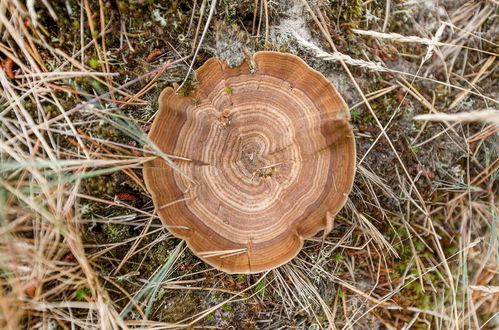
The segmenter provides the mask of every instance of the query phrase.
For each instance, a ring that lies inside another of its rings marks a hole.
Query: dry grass
[[[230,276],[213,270],[191,255],[183,243],[171,236],[159,222],[141,178],[141,165],[153,157],[164,157],[174,168],[177,155],[165,155],[146,139],[160,87],[177,81],[185,87],[192,83],[188,73],[210,53],[214,27],[220,19],[233,20],[232,25],[246,25],[234,32],[234,36],[248,34],[245,51],[277,48],[271,34],[287,4],[272,0],[235,2],[207,1],[179,2],[177,10],[191,11],[182,22],[182,37],[169,38],[162,52],[154,51],[159,43],[152,29],[136,30],[132,13],[107,6],[102,0],[63,1],[60,9],[48,1],[4,0],[0,2],[1,103],[0,108],[0,327],[7,329],[34,328],[91,329],[209,327],[264,328],[392,328],[482,329],[498,327],[499,276],[498,153],[497,91],[492,88],[497,77],[497,38],[497,5],[496,1],[461,0],[431,32],[419,27],[408,31],[394,24],[409,4],[391,0],[382,5],[375,1],[337,1],[338,13],[326,1],[297,0],[294,5],[300,5],[315,40],[307,40],[290,26],[287,46],[321,69],[348,77],[347,84],[353,92],[349,104],[360,150],[355,186],[345,209],[336,217],[331,235],[309,239],[299,257],[283,267],[255,276]],[[351,6],[361,8],[363,20],[346,38],[339,18]],[[57,26],[70,15],[78,34],[63,43],[47,23]],[[374,51],[367,52],[342,41],[351,38]],[[168,11],[159,6],[156,22],[159,27]],[[107,185],[113,176],[121,181],[109,189]],[[144,66],[131,69],[130,58]],[[389,110],[379,102],[391,101]],[[249,18],[237,16],[243,10]]]

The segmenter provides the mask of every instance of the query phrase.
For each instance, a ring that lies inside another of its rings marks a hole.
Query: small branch
[[[469,112],[463,112],[452,114],[442,113],[428,114],[415,116],[413,120],[441,121],[456,122],[467,122],[482,121],[492,123],[499,125],[499,110],[494,110],[488,109],[488,110]]]

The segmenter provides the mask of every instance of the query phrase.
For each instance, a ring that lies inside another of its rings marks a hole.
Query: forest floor
[[[55,329],[183,328],[286,329],[354,328],[359,329],[491,329],[499,327],[499,246],[498,171],[499,167],[498,70],[496,59],[499,52],[498,2],[494,0],[289,0],[182,0],[166,1],[78,0],[38,1],[0,0],[0,158],[0,327],[4,329],[36,328]],[[142,165],[153,157],[147,150],[147,132],[157,110],[160,91],[185,79],[195,89],[189,67],[197,68],[213,55],[237,66],[247,55],[262,50],[288,52],[299,56],[333,83],[348,105],[357,145],[357,171],[350,199],[335,219],[333,231],[323,241],[321,235],[307,240],[299,256],[286,265],[258,275],[228,275],[205,264],[162,226],[143,181]]]

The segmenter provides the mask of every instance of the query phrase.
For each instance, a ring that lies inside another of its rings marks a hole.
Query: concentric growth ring
[[[176,95],[172,88],[166,88],[160,96],[160,107],[149,136],[163,153],[186,158],[175,162],[181,171],[172,167],[161,157],[147,163],[144,170],[144,177],[160,218],[173,234],[186,240],[192,251],[209,264],[230,273],[254,273],[277,267],[293,258],[300,251],[304,240],[322,230],[344,204],[352,186],[355,164],[355,143],[344,102],[330,82],[294,55],[271,52],[259,52],[248,62],[236,68],[229,68],[226,63],[212,58],[196,71],[197,84],[195,94],[187,96]]]

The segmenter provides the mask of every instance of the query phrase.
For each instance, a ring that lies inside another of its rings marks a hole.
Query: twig
[[[414,120],[440,121],[455,122],[465,122],[482,121],[499,125],[499,110],[481,110],[483,111],[466,112],[454,113],[456,114],[440,113],[419,115],[415,116]]]
[[[157,73],[171,66],[181,62],[193,56],[190,54],[172,62],[168,62],[165,64],[151,71],[128,82],[110,91],[100,95],[96,96],[92,99],[81,103],[69,110],[64,113],[42,123],[37,125],[33,125],[27,132],[27,134],[31,134],[34,129],[42,128],[56,122],[61,119],[66,115],[70,115],[79,111],[96,102],[105,100],[106,97],[116,93],[120,90],[126,89],[126,88],[135,84],[141,81],[147,77]],[[18,135],[5,142],[8,145],[14,143],[21,138]]]
[[[493,63],[496,57],[492,56],[487,59],[487,60],[473,79],[470,84],[473,87],[482,76]],[[469,90],[462,91],[458,94],[455,100],[449,105],[448,109],[451,110],[461,102],[471,90],[471,88],[467,89]]]
[[[201,45],[208,30],[210,23],[211,20],[215,10],[217,2],[217,0],[212,0],[210,11],[205,25],[204,29],[197,47],[194,53],[192,62],[191,63],[189,67],[185,77],[182,83],[177,89],[177,91],[181,89],[188,79],[194,65],[195,60],[199,51],[201,47]]]

